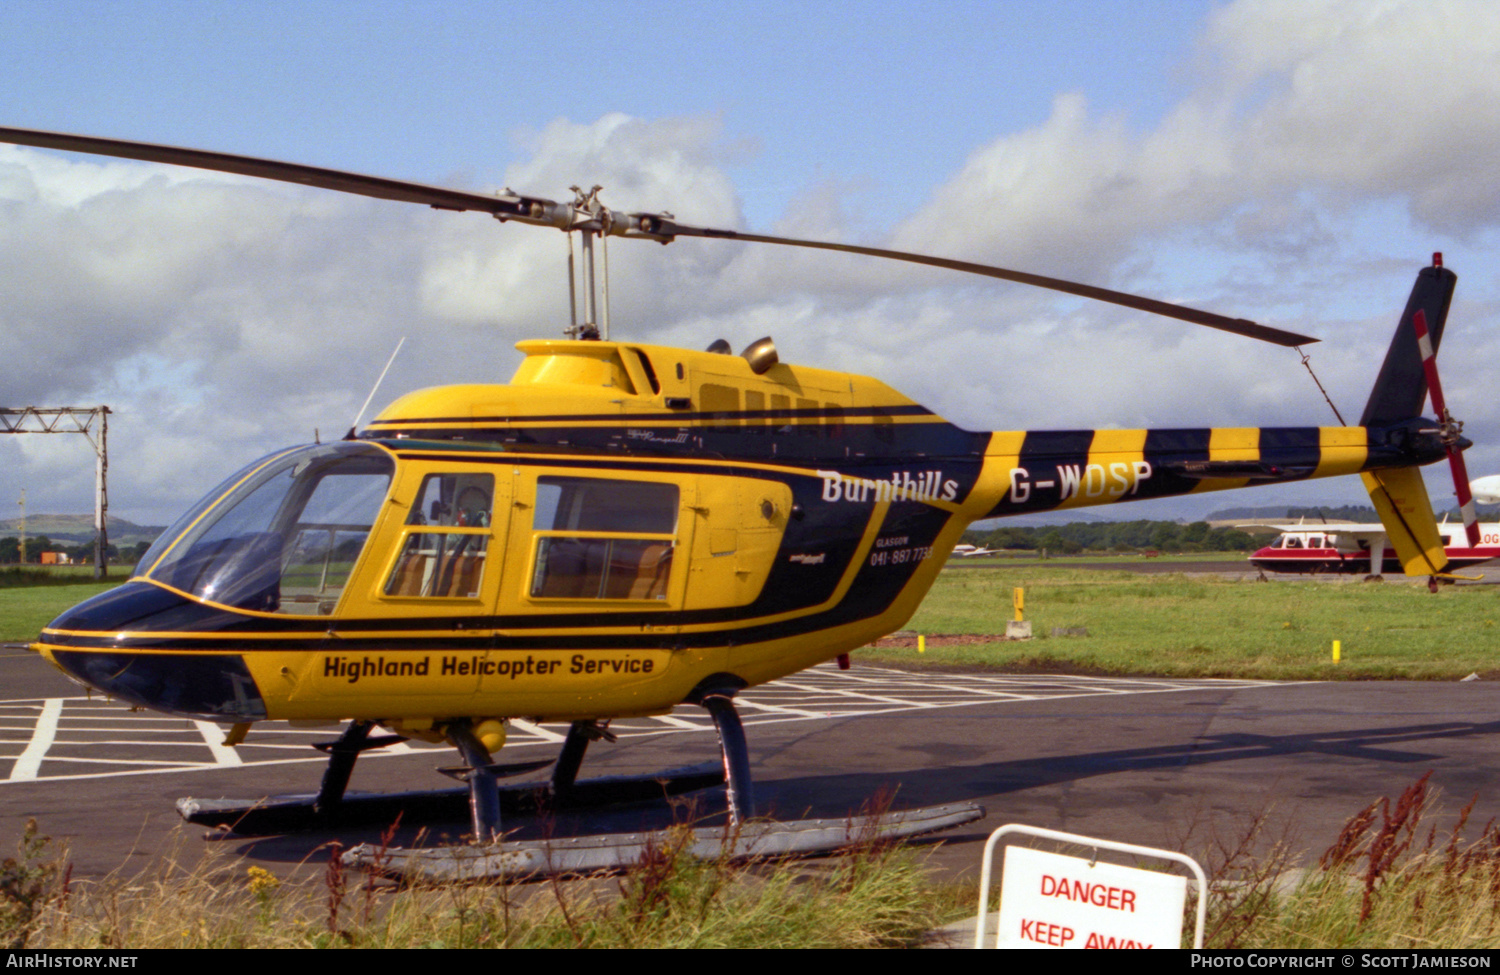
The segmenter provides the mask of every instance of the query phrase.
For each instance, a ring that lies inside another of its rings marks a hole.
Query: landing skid
[[[248,836],[269,835],[346,826],[389,826],[399,814],[406,825],[461,820],[470,815],[470,790],[466,788],[395,793],[353,793],[342,796],[336,814],[320,811],[316,794],[278,796],[260,800],[182,798],[176,801],[178,812],[188,822]],[[502,816],[570,811],[657,800],[724,784],[724,772],[718,763],[707,763],[648,776],[595,778],[576,782],[564,792],[555,792],[547,782],[498,787],[499,807]],[[551,764],[550,760],[533,764],[538,768]]]
[[[386,825],[400,814],[406,824],[433,819],[456,819],[468,812],[475,846],[414,849],[358,846],[344,854],[345,863],[411,880],[495,879],[619,869],[639,860],[650,850],[683,846],[684,852],[697,857],[744,859],[826,853],[868,842],[904,838],[968,823],[985,815],[979,805],[966,803],[847,818],[777,822],[756,821],[747,741],[732,697],[743,684],[726,675],[695,690],[688,700],[705,708],[712,717],[720,743],[722,764],[649,776],[578,781],[576,777],[590,741],[614,738],[600,723],[579,720],[571,726],[548,782],[501,787],[497,779],[539,770],[554,761],[496,764],[467,719],[447,723],[443,731],[465,760],[462,766],[440,770],[466,783],[467,789],[378,795],[345,794],[358,754],[402,740],[396,736],[370,737],[371,723],[353,722],[338,740],[318,746],[331,756],[318,794],[257,801],[184,799],[177,802],[179,813],[190,822],[252,835],[349,825]],[[676,827],[664,830],[528,842],[502,842],[502,817],[515,813],[564,811],[663,798],[721,784],[725,786],[727,821],[722,827]]]
[[[744,860],[828,853],[874,842],[885,842],[955,827],[984,817],[984,809],[975,803],[958,803],[901,812],[833,819],[749,823],[715,828],[687,828],[528,842],[502,842],[479,846],[413,849],[384,848],[361,843],[342,854],[343,864],[408,882],[445,882],[491,880],[513,880],[624,869],[640,861],[652,850],[671,849],[699,858]]]

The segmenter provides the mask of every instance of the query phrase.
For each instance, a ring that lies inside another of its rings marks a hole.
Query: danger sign
[[[1180,944],[1187,878],[1018,847],[1006,847],[999,917],[999,946],[1015,948],[1178,948]]]

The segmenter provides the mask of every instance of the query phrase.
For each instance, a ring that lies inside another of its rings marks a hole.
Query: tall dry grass
[[[1440,810],[1427,773],[1394,799],[1382,798],[1351,816],[1335,840],[1295,885],[1277,885],[1268,873],[1233,894],[1241,901],[1237,922],[1227,925],[1213,944],[1218,947],[1343,948],[1492,948],[1500,946],[1500,828],[1492,818],[1471,837],[1473,801],[1463,808],[1452,825],[1443,829],[1431,821]]]
[[[686,833],[652,849],[633,868],[617,876],[521,883],[461,884],[424,888],[394,886],[342,868],[336,845],[326,849],[321,877],[297,882],[212,850],[189,869],[170,856],[147,873],[92,882],[70,880],[64,855],[32,829],[17,856],[0,865],[0,933],[15,947],[207,948],[370,947],[897,947],[915,944],[941,919],[920,859],[904,848],[867,845],[808,868],[805,864],[697,860],[684,853]]]

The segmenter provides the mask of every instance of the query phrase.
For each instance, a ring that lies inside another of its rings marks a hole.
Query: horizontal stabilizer
[[[1362,479],[1406,574],[1410,576],[1431,576],[1441,574],[1447,567],[1448,561],[1419,467],[1387,469],[1362,473]]]

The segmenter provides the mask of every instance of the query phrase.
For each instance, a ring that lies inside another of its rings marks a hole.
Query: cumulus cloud
[[[1493,222],[1500,203],[1487,185],[1500,159],[1500,8],[1480,2],[1346,4],[1331,1],[1322,3],[1280,2],[1232,5],[1214,16],[1204,41],[1220,57],[1227,97],[1242,105],[1259,95],[1249,111],[1226,119],[1242,126],[1241,143],[1246,161],[1268,186],[1315,182],[1345,202],[1365,193],[1404,198],[1416,220],[1431,230],[1462,235]]]

